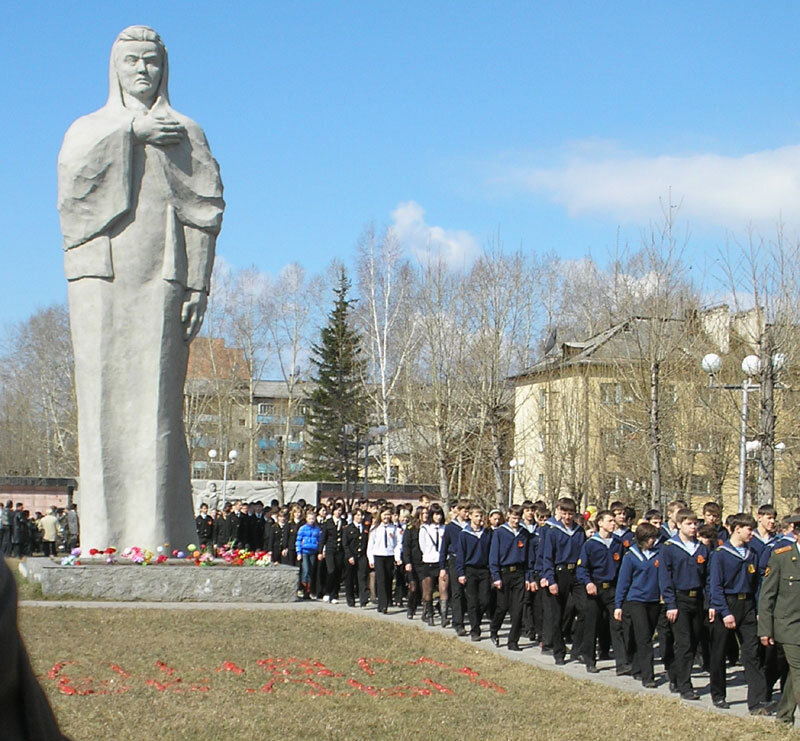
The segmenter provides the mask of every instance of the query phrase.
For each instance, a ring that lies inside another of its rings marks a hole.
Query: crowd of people
[[[4,505],[0,501],[0,551],[3,555],[18,558],[35,555],[54,556],[60,553],[68,553],[78,545],[80,528],[77,506],[73,503],[66,507],[50,506],[44,514],[38,510],[32,516],[24,503],[7,500]]]
[[[364,608],[373,603],[385,614],[392,605],[430,625],[452,626],[457,635],[480,641],[487,626],[490,640],[498,647],[506,618],[505,646],[511,651],[534,649],[551,656],[557,665],[576,660],[590,673],[598,672],[597,660],[613,659],[617,675],[633,675],[647,688],[656,687],[655,644],[671,691],[688,701],[700,699],[692,682],[694,667],[707,671],[713,705],[725,709],[728,665],[743,664],[749,712],[793,722],[795,704],[786,652],[769,629],[759,628],[759,594],[770,575],[771,559],[785,555],[797,562],[800,508],[779,522],[771,505],[760,506],[756,518],[747,513],[732,514],[723,521],[719,504],[706,502],[699,517],[682,501],[670,501],[665,513],[651,509],[638,518],[635,509],[617,501],[604,510],[579,513],[572,498],[560,498],[553,513],[543,501],[515,504],[504,513],[459,501],[447,512],[423,495],[417,506],[363,500],[347,511],[344,501],[331,499],[319,505],[232,502],[213,518],[203,504],[196,520],[199,542],[207,547],[224,546],[267,551],[275,562],[298,567],[298,599],[338,603],[342,589],[348,606]],[[763,625],[773,625],[775,599],[780,585],[776,580],[762,603]],[[783,690],[780,705],[771,700],[778,684]]]

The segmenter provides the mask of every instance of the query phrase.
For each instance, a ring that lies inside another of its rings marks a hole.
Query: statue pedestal
[[[80,566],[62,566],[48,559],[27,559],[20,564],[20,571],[29,581],[41,583],[43,594],[47,597],[116,601],[189,602],[287,603],[295,601],[298,576],[298,569],[281,565],[264,567],[215,565],[210,567],[198,567],[189,563],[152,565],[147,566],[123,564],[88,563]]]

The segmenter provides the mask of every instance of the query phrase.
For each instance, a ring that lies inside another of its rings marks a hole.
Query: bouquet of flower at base
[[[121,556],[131,561],[131,563],[141,565],[148,565],[152,562],[154,555],[151,551],[135,546],[124,549]]]
[[[77,566],[81,565],[79,558],[80,558],[81,554],[81,549],[76,547],[71,550],[70,555],[64,557],[60,562],[62,566]]]

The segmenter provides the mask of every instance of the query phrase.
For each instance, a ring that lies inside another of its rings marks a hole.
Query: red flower
[[[702,564],[706,562],[705,561],[706,559],[700,554],[698,554],[697,558],[697,562],[698,564]]]
[[[613,560],[615,561],[619,561],[620,559],[620,554],[617,552],[616,551],[613,555]]]
[[[98,549],[94,548],[91,548],[89,551],[89,555],[91,556],[95,556],[99,553]]]

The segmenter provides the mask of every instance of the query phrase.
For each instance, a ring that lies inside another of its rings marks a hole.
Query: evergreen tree
[[[307,453],[308,466],[313,475],[335,481],[356,481],[358,468],[358,452],[355,445],[356,437],[366,429],[366,402],[362,383],[363,367],[360,337],[351,325],[350,317],[353,300],[348,298],[350,284],[343,266],[340,271],[338,285],[334,288],[335,300],[326,325],[321,331],[320,343],[312,346],[312,359],[315,369],[312,379],[315,386],[309,400],[309,424],[311,437]]]

